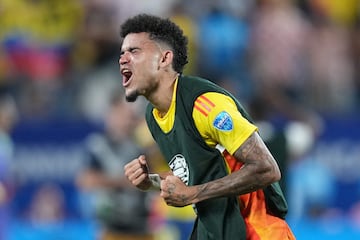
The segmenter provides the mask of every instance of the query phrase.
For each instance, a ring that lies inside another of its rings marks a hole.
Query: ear
[[[169,50],[165,50],[167,51],[163,51],[162,56],[160,60],[160,67],[165,67],[171,65],[173,61],[173,51]]]

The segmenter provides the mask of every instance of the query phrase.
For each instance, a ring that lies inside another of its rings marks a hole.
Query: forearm
[[[100,178],[100,183],[103,187],[116,189],[119,188],[127,188],[131,187],[131,185],[127,179],[123,177],[119,177],[113,178],[104,176],[101,180]]]
[[[264,187],[280,179],[280,171],[275,160],[256,132],[234,153],[234,157],[239,161],[242,161],[244,164],[242,168],[225,177],[203,184],[194,187],[196,188],[196,197],[193,203],[216,197],[240,195],[255,191]]]
[[[222,178],[203,184],[195,186],[196,192],[196,196],[192,203],[196,203],[208,199],[227,196],[237,196],[258,190],[268,185],[268,181],[264,180],[261,173],[257,173],[249,174],[255,171],[254,166],[248,165],[242,168],[242,169]]]
[[[76,184],[81,188],[86,189],[110,188],[120,188],[129,187],[130,185],[126,178],[122,177],[111,178],[97,171],[89,170],[85,170],[84,172],[80,173],[76,180]]]

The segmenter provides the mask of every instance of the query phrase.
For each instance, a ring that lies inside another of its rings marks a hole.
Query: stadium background
[[[315,137],[301,139],[303,129],[290,136],[300,139],[294,144],[300,148],[305,145],[306,154],[294,161],[288,160],[284,174],[286,178],[286,192],[289,196],[289,221],[298,239],[355,239],[360,236],[360,110],[360,67],[360,0],[304,0],[294,1],[280,0],[172,1],[85,0],[81,1],[59,0],[1,0],[0,5],[0,93],[9,93],[14,97],[18,110],[18,119],[10,135],[14,143],[15,157],[10,163],[9,173],[11,177],[11,198],[8,210],[12,216],[7,226],[9,240],[46,239],[94,239],[97,227],[74,184],[74,177],[82,165],[83,141],[88,134],[101,129],[105,105],[109,91],[120,84],[117,61],[119,52],[118,37],[119,24],[128,17],[139,12],[144,12],[171,17],[182,26],[190,38],[190,65],[186,68],[187,73],[208,77],[229,89],[241,99],[245,106],[250,107],[257,95],[267,94],[273,102],[268,120],[279,130],[286,130],[291,123],[300,121],[313,124],[318,131]],[[44,206],[50,202],[58,211],[55,217],[49,219],[37,217],[30,212],[40,206]],[[44,200],[39,197],[44,192],[50,193],[50,198]]]

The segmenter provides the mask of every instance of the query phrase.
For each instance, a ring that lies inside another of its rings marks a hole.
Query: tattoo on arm
[[[267,162],[268,161],[272,162],[275,161],[264,143],[260,137],[257,133],[254,133],[245,141],[243,145],[239,147],[239,148],[234,154],[235,158],[239,161],[243,161],[242,162],[251,164],[252,163],[257,163],[254,161],[263,161]]]
[[[253,150],[257,144],[256,139],[254,134],[247,139],[247,140],[234,154],[237,159],[245,160],[248,158],[249,154],[251,154]]]
[[[199,201],[210,198],[217,197],[235,195],[239,195],[251,192],[260,188],[264,187],[274,181],[277,177],[279,170],[275,160],[258,134],[255,131],[234,154],[235,158],[244,164],[241,169],[229,175],[205,184],[199,185],[197,199]]]

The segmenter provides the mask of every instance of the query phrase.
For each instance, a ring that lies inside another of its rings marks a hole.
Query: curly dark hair
[[[121,26],[120,31],[120,36],[123,40],[129,33],[139,33],[144,32],[149,33],[150,39],[164,43],[171,47],[173,52],[174,52],[173,65],[174,70],[179,73],[182,73],[184,66],[188,63],[187,48],[188,40],[186,36],[184,36],[182,29],[174,23],[168,19],[164,19],[156,16],[145,14],[140,14],[126,20]]]

